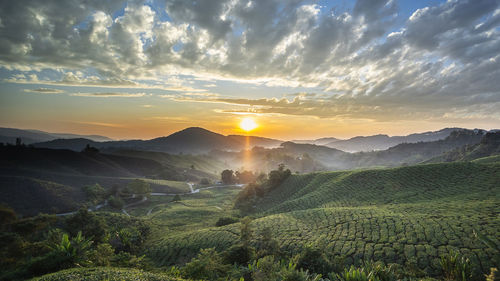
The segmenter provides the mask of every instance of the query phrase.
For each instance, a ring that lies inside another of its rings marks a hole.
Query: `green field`
[[[256,204],[252,214],[256,219],[251,223],[257,234],[266,227],[272,228],[273,236],[277,238],[281,248],[291,254],[300,252],[307,244],[319,245],[329,253],[345,257],[346,264],[359,264],[364,260],[382,260],[388,263],[413,264],[430,275],[440,274],[439,258],[455,250],[469,257],[479,271],[487,272],[491,266],[495,252],[477,239],[474,234],[474,229],[498,243],[497,239],[500,235],[500,164],[451,163],[414,166],[401,168],[294,175],[268,194]],[[197,224],[190,229],[186,228],[175,234],[164,235],[149,251],[149,255],[159,265],[167,265],[187,261],[202,248],[215,247],[222,251],[239,240],[239,223],[221,227],[200,228]]]

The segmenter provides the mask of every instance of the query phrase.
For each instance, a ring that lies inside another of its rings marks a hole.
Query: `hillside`
[[[57,139],[62,139],[85,138],[94,141],[100,142],[103,141],[111,141],[112,139],[103,136],[95,135],[80,135],[76,134],[54,133],[50,133],[42,131],[36,130],[26,130],[11,128],[0,128],[0,143],[5,143],[16,144],[16,138],[20,138],[24,144],[31,144],[33,143],[49,141]]]
[[[459,130],[453,132],[443,140],[413,143],[402,143],[388,149],[379,151],[351,153],[328,147],[310,144],[299,144],[291,142],[282,143],[280,147],[271,149],[257,148],[252,149],[250,153],[244,152],[233,152],[215,151],[210,154],[215,157],[227,162],[233,167],[238,168],[243,166],[249,169],[266,172],[276,168],[281,162],[293,171],[304,172],[341,170],[381,167],[393,167],[420,163],[454,149],[467,145],[475,145],[481,141],[485,131]]]
[[[430,142],[444,139],[450,135],[450,133],[457,130],[462,130],[459,128],[447,128],[437,131],[430,131],[428,132],[411,134],[406,136],[390,136],[381,134],[370,136],[359,136],[344,140],[337,140],[324,144],[326,146],[348,152],[357,152],[364,151],[366,152],[376,150],[385,150],[396,145],[404,143]]]
[[[67,139],[60,139],[37,143],[33,146],[45,148],[60,149],[68,149],[76,151],[81,151],[88,144],[99,149],[122,148],[137,150],[156,151],[177,154],[204,154],[216,149],[231,151],[239,151],[248,147],[258,146],[269,147],[274,147],[279,145],[281,141],[262,137],[233,135],[226,136],[198,127],[190,127],[165,137],[161,137],[149,140],[137,140],[119,141],[97,142],[85,138]]]
[[[186,180],[197,182],[204,178],[214,181],[217,179],[216,170],[209,169],[222,169],[222,164],[208,157],[183,155],[175,156],[161,153],[149,152],[125,151],[110,154],[94,152],[77,152],[69,150],[59,150],[21,146],[0,146],[0,202],[12,207],[16,212],[24,216],[35,215],[40,212],[49,213],[58,213],[76,210],[86,199],[82,191],[83,186],[93,185],[97,183],[108,189],[114,186],[123,187],[128,185],[131,180],[138,178],[143,179],[149,182],[154,192],[181,193],[189,191]]]
[[[493,156],[500,154],[500,132],[489,132],[484,135],[481,139],[479,143],[471,145],[466,145],[444,153],[425,162],[427,163],[449,162],[458,161],[469,161],[482,158]]]
[[[487,272],[496,253],[485,245],[474,236],[474,229],[492,239],[499,236],[500,222],[498,215],[500,203],[500,164],[451,163],[413,166],[391,169],[318,173],[292,176],[255,203],[252,214],[256,218],[252,223],[255,233],[259,233],[265,228],[271,228],[272,236],[278,238],[280,248],[289,253],[298,253],[307,245],[315,245],[336,256],[344,256],[346,264],[372,259],[393,262],[408,266],[412,264],[427,274],[435,276],[440,273],[439,257],[456,250],[469,256],[478,266],[476,270]],[[199,248],[215,247],[220,250],[225,249],[238,241],[239,223],[222,227],[195,230],[172,236],[165,236],[150,249],[150,256],[160,265],[172,264],[178,260],[181,249],[185,255],[194,255]]]

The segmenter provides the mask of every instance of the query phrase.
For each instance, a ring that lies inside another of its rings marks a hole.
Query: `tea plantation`
[[[471,259],[476,271],[488,272],[498,252],[480,241],[476,234],[487,236],[498,248],[500,233],[500,163],[485,164],[465,162],[422,165],[389,169],[363,170],[293,175],[268,193],[255,204],[249,214],[255,218],[251,224],[254,231],[253,243],[258,247],[260,231],[267,228],[277,240],[282,251],[292,254],[298,253],[308,245],[320,246],[328,254],[343,257],[346,264],[360,265],[363,261],[379,260],[389,263],[397,263],[435,277],[440,273],[439,261],[441,256],[457,251]],[[203,248],[214,247],[221,251],[238,242],[240,225],[236,223],[227,226],[196,229],[163,236],[148,251],[148,255],[158,265],[178,264],[187,261]]]

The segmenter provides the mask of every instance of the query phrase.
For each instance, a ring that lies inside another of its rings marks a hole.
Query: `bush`
[[[124,202],[120,197],[116,197],[112,195],[108,198],[108,202],[110,206],[116,209],[122,209],[125,203]]]
[[[249,263],[250,261],[254,259],[255,255],[255,248],[252,247],[247,244],[240,243],[232,246],[224,253],[224,258],[227,264],[234,264],[245,265]]]
[[[302,269],[312,271],[310,272],[320,273],[326,276],[330,272],[333,270],[332,266],[330,262],[323,252],[319,249],[315,247],[308,246],[298,255],[297,260],[297,266]]]
[[[83,187],[83,191],[84,191],[86,195],[88,200],[95,204],[96,203],[104,199],[106,195],[106,191],[102,186],[97,183],[96,184]]]
[[[220,254],[213,248],[206,249],[202,249],[195,259],[194,258],[181,269],[181,274],[184,278],[193,279],[200,280],[198,279],[209,280],[216,280],[219,278],[224,277],[231,268],[229,265],[223,263],[223,260]]]
[[[220,218],[219,218],[215,225],[216,226],[218,227],[235,223],[238,221],[236,218],[230,217],[222,217]]]

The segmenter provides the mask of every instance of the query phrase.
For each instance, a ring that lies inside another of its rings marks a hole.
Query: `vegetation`
[[[301,174],[276,163],[272,152],[268,160],[276,165],[267,174],[245,170],[218,170],[225,185],[208,186],[190,194],[188,183],[160,179],[158,170],[149,175],[134,173],[143,169],[120,158],[141,156],[148,163],[154,162],[166,169],[168,155],[145,152],[125,152],[130,156],[92,152],[63,154],[56,157],[60,173],[50,174],[55,181],[37,179],[49,175],[48,171],[20,176],[1,176],[2,183],[21,183],[34,188],[16,191],[33,202],[36,196],[46,204],[53,201],[56,208],[50,212],[77,211],[59,215],[36,215],[33,210],[46,210],[37,205],[30,211],[20,208],[22,199],[11,199],[12,187],[1,191],[8,202],[20,202],[11,207],[0,204],[0,280],[23,280],[37,276],[42,280],[296,280],[334,281],[355,280],[492,280],[497,279],[500,259],[500,222],[498,217],[500,202],[500,163],[493,153],[497,135],[490,135],[474,148],[467,148],[466,157],[457,162],[400,167]],[[205,183],[216,180],[215,171],[209,176],[199,170],[199,162],[186,160],[184,168]],[[295,164],[313,162],[323,153],[344,154],[317,147],[317,154],[301,151],[299,156],[291,160]],[[432,146],[447,147],[464,139],[474,140],[479,136],[459,132]],[[393,148],[397,152],[426,145],[417,143]],[[103,168],[118,174],[93,176],[94,171]],[[96,161],[98,168],[80,165],[89,159]],[[73,163],[65,157],[84,157],[84,162]],[[357,155],[362,162],[375,153]],[[52,157],[54,153],[35,149],[33,154],[46,153]],[[21,146],[15,148],[24,153],[31,148]],[[22,160],[12,170],[22,169]],[[243,189],[233,183],[246,183]],[[294,145],[285,145],[280,152]],[[29,164],[30,169],[41,164]],[[463,159],[476,159],[470,163]]]

